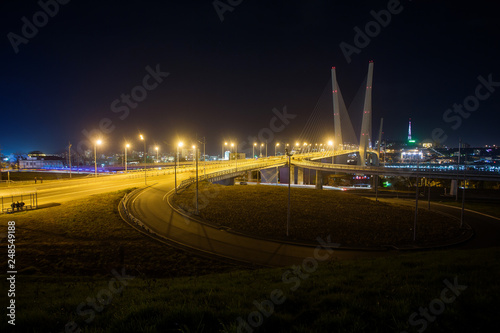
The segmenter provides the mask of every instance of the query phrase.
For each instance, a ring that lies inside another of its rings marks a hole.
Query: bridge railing
[[[202,175],[198,176],[198,180],[200,181],[213,179],[222,176],[228,176],[229,178],[234,175],[235,177],[245,172],[252,170],[282,165],[286,163],[285,156],[275,158],[269,158],[269,161],[255,163],[254,159],[243,163],[243,165],[238,164],[238,167],[233,168],[226,170],[215,172],[207,173],[206,175]],[[177,189],[183,189],[196,182],[196,177],[191,177],[184,180],[178,185]]]

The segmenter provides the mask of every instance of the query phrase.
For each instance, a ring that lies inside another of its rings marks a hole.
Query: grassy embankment
[[[309,242],[314,242],[318,236],[324,237],[331,236],[333,241],[346,246],[367,246],[393,245],[400,246],[413,243],[414,209],[410,207],[379,202],[344,192],[334,191],[319,191],[312,189],[293,188],[291,192],[291,209],[290,238],[285,238],[286,230],[288,189],[284,187],[262,186],[224,186],[201,182],[199,194],[200,217],[208,221],[243,232],[278,239],[285,239]],[[460,236],[464,231],[459,229],[459,221],[446,216],[420,208],[417,230],[417,244],[423,245],[437,243]],[[191,186],[174,198],[174,202],[187,212],[194,212],[195,187]]]
[[[283,290],[286,299],[283,304],[274,306],[274,313],[265,319],[261,329],[268,332],[397,332],[408,329],[408,317],[420,307],[428,307],[432,300],[440,297],[444,278],[452,282],[456,276],[459,284],[468,286],[429,326],[425,332],[461,332],[482,331],[496,324],[496,306],[500,288],[496,280],[500,272],[500,248],[469,251],[451,250],[409,254],[387,258],[338,262],[324,262],[306,278],[283,282],[283,274],[291,268],[244,270],[181,252],[139,234],[120,220],[116,207],[124,191],[92,197],[37,211],[0,216],[1,233],[6,229],[7,220],[16,220],[17,251],[16,258],[19,272],[16,285],[17,322],[15,332],[61,332],[67,322],[73,321],[86,332],[207,332],[236,331],[239,317],[247,318],[250,313],[258,310],[252,302],[268,300],[273,289]],[[108,291],[113,268],[121,272],[120,246],[124,249],[123,264],[127,273],[136,277],[97,312],[84,303]],[[3,318],[0,328],[2,332],[12,331]],[[8,290],[5,278],[1,278],[1,291]],[[77,314],[77,308],[82,302],[85,313]],[[296,290],[290,289],[300,281]],[[210,275],[199,274],[216,272]]]

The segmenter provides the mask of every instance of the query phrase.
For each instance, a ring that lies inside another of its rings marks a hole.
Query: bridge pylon
[[[366,165],[367,158],[367,154],[371,147],[372,117],[372,94],[373,72],[373,61],[370,61],[368,69],[368,74],[366,87],[364,104],[362,122],[359,145],[359,164],[363,166]]]

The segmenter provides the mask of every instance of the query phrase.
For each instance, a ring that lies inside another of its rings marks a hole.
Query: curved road
[[[173,188],[173,182],[167,182],[151,186],[135,194],[128,202],[128,210],[157,234],[181,247],[204,253],[237,261],[265,266],[284,266],[299,263],[305,258],[315,256],[315,247],[310,246],[287,244],[254,238],[238,234],[229,233],[218,228],[194,221],[178,213],[170,207],[167,201],[167,195]],[[486,216],[469,211],[465,213],[466,222],[474,228],[476,236],[460,247],[467,248],[476,248],[492,246],[498,246],[500,242],[500,219]],[[375,257],[399,254],[399,251],[357,251],[336,249],[327,252],[323,249],[316,255],[328,257],[328,260]],[[460,210],[452,207],[436,205],[432,208],[456,216],[460,216]]]

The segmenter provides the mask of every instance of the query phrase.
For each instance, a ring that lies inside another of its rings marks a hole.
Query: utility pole
[[[70,178],[72,178],[72,170],[71,155],[71,149],[72,145],[69,141],[68,151],[69,149],[69,164]]]

